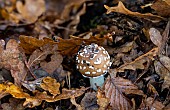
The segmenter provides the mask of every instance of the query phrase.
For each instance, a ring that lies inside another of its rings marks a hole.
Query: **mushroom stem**
[[[90,77],[90,82],[91,88],[94,88],[92,89],[97,90],[97,86],[102,87],[104,82],[104,76],[102,74],[101,76],[95,77]]]

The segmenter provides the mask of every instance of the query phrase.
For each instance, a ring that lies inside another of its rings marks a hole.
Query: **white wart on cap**
[[[83,75],[89,77],[97,77],[102,75],[106,73],[111,65],[110,61],[110,57],[108,53],[102,46],[98,46],[98,45],[93,43],[90,45],[88,45],[81,49],[80,50],[77,55],[76,58],[77,64],[77,68],[80,72]]]

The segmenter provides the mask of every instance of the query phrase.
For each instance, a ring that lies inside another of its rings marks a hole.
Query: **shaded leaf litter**
[[[82,0],[67,0],[63,1],[47,0],[7,0],[5,1],[0,1],[0,88],[0,96],[1,102],[0,109],[9,110],[15,109],[20,110],[35,110],[40,109],[49,110],[63,110],[67,109],[74,110],[127,110],[136,109],[141,110],[145,109],[148,110],[152,109],[159,110],[165,109],[166,110],[170,109],[170,65],[169,36],[170,24],[169,17],[170,9],[170,4],[169,0],[153,0],[149,1],[135,0],[117,0],[113,1],[109,0],[94,1]],[[89,79],[82,76],[80,72],[76,68],[76,57],[78,50],[92,43],[97,44],[107,50],[111,58],[111,66],[108,72],[104,75],[105,79],[103,86],[94,91],[90,86]]]

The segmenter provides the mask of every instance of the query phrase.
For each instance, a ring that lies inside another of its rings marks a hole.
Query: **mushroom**
[[[111,65],[110,61],[110,57],[108,53],[102,46],[98,46],[97,44],[93,43],[91,45],[87,45],[80,49],[76,57],[77,64],[77,68],[81,74],[85,77],[91,78],[90,79],[90,83],[91,87],[95,90],[97,89],[96,85],[102,87],[102,86],[104,82],[104,76],[107,72]]]

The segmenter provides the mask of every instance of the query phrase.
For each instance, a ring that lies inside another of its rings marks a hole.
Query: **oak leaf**
[[[5,68],[11,71],[11,74],[14,79],[15,84],[19,85],[20,87],[21,85],[21,80],[22,82],[25,78],[27,73],[26,70],[24,62],[25,60],[25,55],[22,51],[22,49],[20,49],[19,44],[16,40],[12,39],[11,39],[7,42],[6,47],[7,48],[2,50],[2,46],[1,48],[0,55],[1,53],[0,58],[0,68],[4,67]]]
[[[57,43],[52,40],[48,38],[44,38],[40,40],[36,38],[29,36],[20,35],[19,37],[20,43],[20,45],[24,50],[26,54],[30,54],[35,50],[40,47],[44,46],[46,44],[55,44]]]
[[[60,83],[57,83],[56,80],[50,77],[47,77],[43,78],[41,85],[40,83],[41,88],[45,90],[50,92],[53,96],[55,96],[59,94],[60,94],[60,89],[59,91],[60,85]]]
[[[116,12],[128,15],[137,17],[142,18],[144,18],[152,21],[153,22],[158,22],[165,19],[166,18],[164,18],[160,16],[154,15],[150,13],[142,14],[138,12],[133,12],[129,10],[125,7],[121,1],[119,1],[118,6],[114,7],[110,7],[106,5],[104,5],[107,10],[107,14],[112,12]]]
[[[37,90],[34,91],[34,96],[31,96],[27,93],[22,90],[22,89],[10,82],[8,82],[4,84],[0,84],[0,98],[1,98],[9,94],[11,94],[14,98],[21,99],[26,99],[23,105],[23,106],[32,107],[30,108],[37,106],[39,106],[43,100],[47,101],[48,102],[53,102],[58,101],[64,99],[68,99],[74,97],[78,97],[84,93],[88,88],[85,88],[83,87],[79,89],[73,89],[69,90],[64,88],[62,89],[62,93],[58,95],[54,96],[49,95],[44,91],[45,92],[41,92]]]
[[[43,0],[25,0],[25,4],[24,5],[21,1],[17,1],[16,4],[17,11],[21,14],[22,18],[21,16],[21,21],[25,20],[27,23],[34,23],[38,18],[41,14],[45,12],[45,1]]]

